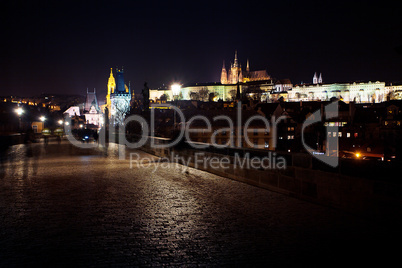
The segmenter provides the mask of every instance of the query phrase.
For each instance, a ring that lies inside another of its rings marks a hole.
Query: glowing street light
[[[39,120],[43,122],[47,119],[46,118],[45,116],[42,116],[38,119],[41,119]]]
[[[58,120],[58,124],[60,125],[63,125],[63,120]]]
[[[15,109],[15,111],[19,117],[20,116],[24,113],[24,110],[20,107],[19,107]]]
[[[24,110],[20,107],[19,107],[15,109],[15,111],[19,118],[19,130],[21,133],[22,127],[22,122],[21,117],[24,112]]]
[[[178,96],[180,93],[181,89],[181,85],[177,83],[173,84],[172,83],[171,88],[173,96]]]

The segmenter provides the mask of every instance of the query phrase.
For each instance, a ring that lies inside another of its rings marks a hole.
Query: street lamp
[[[43,131],[45,127],[45,123],[46,117],[45,116],[40,116],[39,118],[42,123],[42,129]]]
[[[175,83],[171,85],[172,95],[173,93],[173,98],[175,102],[176,107],[177,105],[178,96],[180,93],[181,89],[181,85],[177,83]],[[176,110],[174,110],[174,129],[176,129]]]
[[[175,83],[171,85],[171,87],[172,93],[174,98],[177,98],[180,93],[181,89],[181,85],[177,83]]]
[[[24,112],[24,110],[20,107],[19,107],[15,109],[15,111],[19,118],[19,130],[21,133],[22,128],[22,124],[21,117]]]
[[[20,107],[19,107],[15,109],[15,111],[17,114],[17,115],[21,116],[23,114],[24,110]]]

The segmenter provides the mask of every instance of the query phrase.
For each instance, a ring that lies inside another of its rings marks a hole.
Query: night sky
[[[1,46],[0,95],[17,95],[28,96],[43,93],[85,94],[87,88],[96,90],[100,99],[105,95],[110,68],[124,67],[126,84],[131,80],[131,88],[140,93],[145,80],[151,89],[177,82],[186,83],[219,81],[223,59],[228,67],[237,49],[239,59],[244,69],[248,57],[251,70],[265,69],[274,79],[289,78],[295,84],[302,82],[310,83],[314,72],[322,72],[324,83],[355,81],[364,80],[394,82],[402,81],[402,55],[397,53],[397,48],[402,45],[401,8],[397,6],[398,2],[377,1],[376,4],[365,1],[250,1],[215,2],[196,1],[172,2],[168,1],[109,1],[8,1],[1,4],[1,24],[3,36]]]

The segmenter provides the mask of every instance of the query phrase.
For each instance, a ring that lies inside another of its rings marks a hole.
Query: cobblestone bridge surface
[[[0,267],[42,266],[55,267],[122,267],[162,266],[249,267],[253,266],[276,267],[322,267],[376,264],[386,265],[400,256],[401,233],[398,222],[390,222],[379,219],[364,219],[333,209],[314,204],[197,170],[170,163],[158,163],[157,158],[140,151],[130,167],[130,159],[120,160],[114,154],[102,155],[63,155],[65,147],[53,147],[53,154],[37,156],[35,150],[44,150],[34,146],[32,152],[27,145],[14,146],[8,158],[2,160],[0,178]]]

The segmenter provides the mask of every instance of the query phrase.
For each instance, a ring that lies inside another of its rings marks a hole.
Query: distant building
[[[173,100],[173,94],[171,89],[165,86],[163,86],[161,87],[156,89],[150,90],[150,96],[149,94],[150,99],[154,101],[158,99],[161,99],[166,98],[166,101],[169,101]]]
[[[113,69],[111,68],[110,76],[108,82],[107,88],[106,105],[109,111],[109,115],[110,122],[114,125],[118,124],[122,124],[124,120],[126,115],[130,111],[131,95],[130,83],[128,87],[124,82],[124,71],[116,68],[116,79],[113,74]]]
[[[274,92],[278,93],[281,92],[286,92],[290,90],[292,90],[293,85],[290,79],[279,79],[281,80],[277,80],[274,84]]]
[[[246,69],[243,70],[237,56],[237,52],[236,50],[234,61],[230,66],[230,69],[226,70],[225,63],[222,67],[220,82],[194,83],[183,85],[178,96],[173,96],[173,91],[169,88],[163,88],[152,90],[150,90],[150,99],[155,101],[163,97],[168,97],[168,100],[172,100],[176,98],[183,100],[217,101],[232,101],[239,97],[245,97],[253,99],[265,99],[268,93],[273,89],[273,85],[271,77],[267,74],[266,70],[250,71],[250,65],[247,59]]]
[[[322,78],[322,74],[320,73],[319,77],[317,77],[317,73],[314,73],[313,80],[313,84],[321,84],[323,83]]]
[[[237,50],[235,53],[235,57],[234,61],[231,65],[229,71],[226,71],[225,65],[224,63],[222,68],[221,75],[221,84],[230,84],[245,83],[253,81],[258,81],[269,80],[272,78],[267,74],[266,70],[250,71],[249,60],[247,60],[246,69],[247,70],[243,71],[241,65],[238,60],[237,55]]]
[[[389,92],[389,96],[386,97],[389,98],[389,100],[402,100],[402,85],[395,85],[391,83],[392,84],[388,84],[390,85],[385,86],[385,91],[388,92]]]
[[[96,98],[96,93],[95,89],[94,92],[89,92],[87,89],[87,94],[83,109],[83,113],[85,117],[85,124],[99,127],[103,125],[104,121],[103,120],[103,114],[98,104],[97,97]]]
[[[79,126],[82,125],[81,129],[85,127],[88,128],[100,128],[104,122],[103,118],[103,114],[98,104],[96,95],[96,91],[90,93],[87,89],[87,93],[85,101],[83,104],[76,106],[72,106],[67,109],[63,114],[70,119],[76,119],[80,118],[80,122]]]
[[[72,106],[68,108],[63,114],[69,116],[67,117],[80,116],[80,107],[78,106]]]
[[[375,81],[377,82],[345,83],[322,84],[318,83],[319,79],[317,77],[317,83],[309,84],[304,84],[293,86],[292,90],[288,91],[288,101],[327,101],[332,98],[336,98],[348,103],[348,102],[365,103],[377,103],[386,101],[390,92],[389,88],[385,87],[385,82]],[[316,80],[313,77],[313,82]]]

